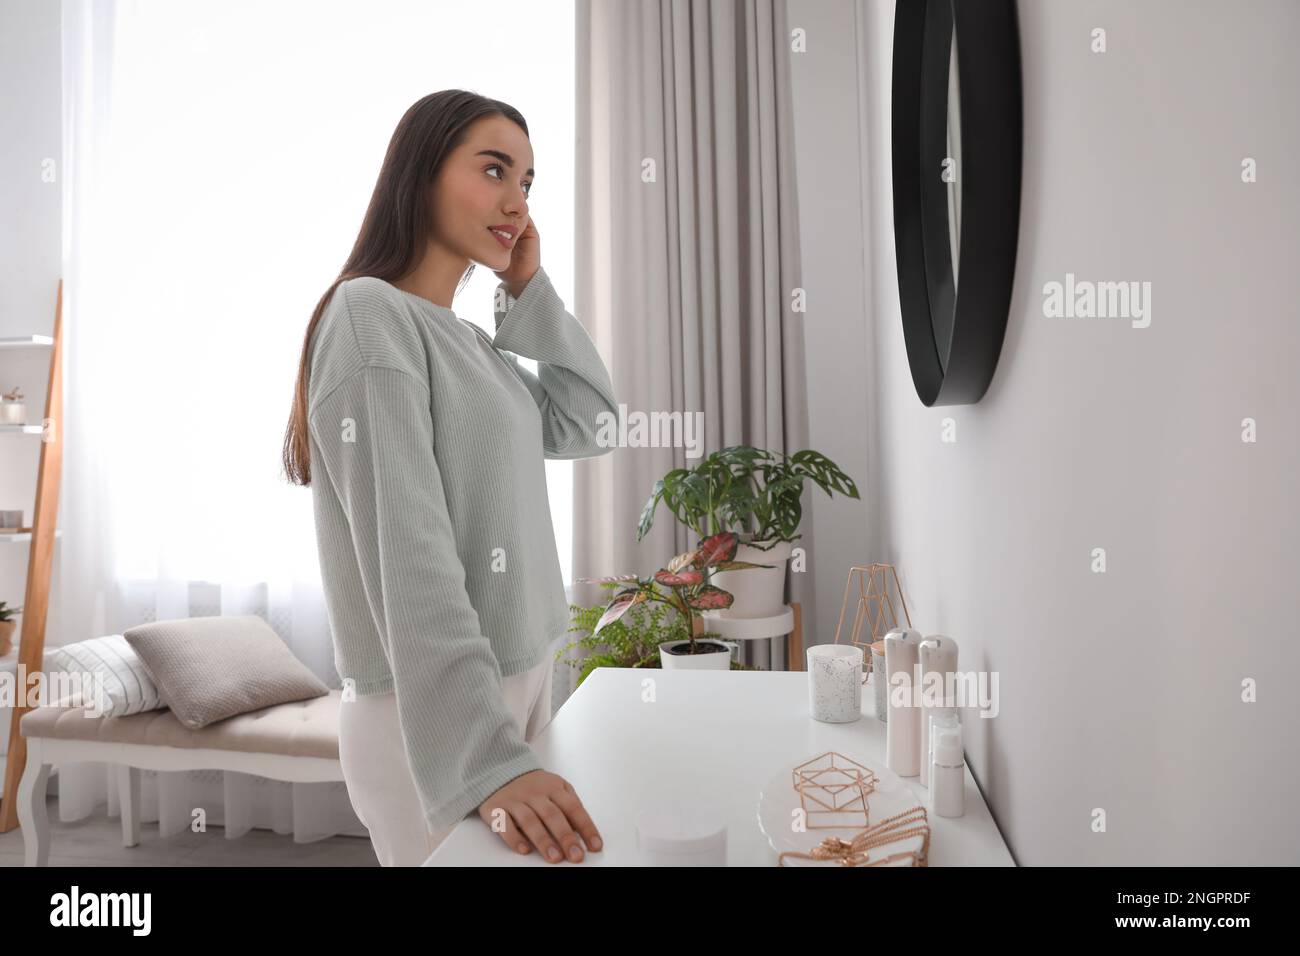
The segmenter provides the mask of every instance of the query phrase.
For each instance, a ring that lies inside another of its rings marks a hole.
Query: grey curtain
[[[644,0],[577,0],[577,230],[575,306],[608,363],[618,400],[632,412],[703,412],[703,455],[736,443],[790,452],[807,447],[807,405],[802,320],[792,303],[800,278],[788,32],[784,0]],[[636,541],[637,519],[655,481],[671,469],[699,464],[684,447],[624,447],[575,464],[575,578],[652,571],[697,541],[662,507],[646,540]],[[805,646],[817,627],[806,574],[791,572],[786,599],[802,603]],[[749,650],[759,665],[786,666],[780,641]],[[811,552],[813,486],[807,486],[799,546]],[[597,587],[578,585],[574,598],[588,605],[610,596]]]

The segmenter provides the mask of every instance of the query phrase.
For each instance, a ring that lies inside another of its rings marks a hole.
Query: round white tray
[[[760,828],[777,854],[788,851],[808,853],[826,837],[835,836],[848,841],[863,828],[859,826],[809,828],[800,832],[793,828],[794,811],[801,806],[800,794],[793,788],[793,770],[786,769],[775,775],[762,790],[758,800],[757,815]],[[855,761],[870,768],[878,777],[876,788],[867,798],[871,823],[875,823],[923,804],[903,779],[883,765],[853,757]],[[912,836],[874,849],[868,855],[868,861],[902,851],[920,851],[925,843],[922,836]],[[840,866],[837,861],[817,861],[791,857],[786,860],[786,866]],[[893,861],[886,866],[907,866],[907,861]]]

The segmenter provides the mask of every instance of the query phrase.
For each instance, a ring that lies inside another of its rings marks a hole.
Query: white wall
[[[1300,344],[1292,274],[1300,235],[1300,186],[1289,167],[1300,146],[1294,99],[1300,76],[1291,48],[1300,30],[1300,6],[1287,2],[1020,2],[1025,139],[1019,258],[1005,345],[993,386],[978,405],[927,409],[916,398],[903,349],[894,258],[888,136],[893,3],[791,0],[791,24],[809,28],[809,50],[795,72],[801,206],[835,205],[867,241],[863,271],[816,270],[821,257],[842,255],[843,234],[805,217],[812,325],[856,336],[866,327],[874,383],[867,401],[879,431],[861,429],[872,480],[868,528],[838,531],[872,550],[859,558],[897,562],[919,627],[957,639],[964,667],[998,671],[1002,712],[994,720],[965,715],[969,762],[1017,859],[1022,864],[1300,863],[1300,833],[1287,797],[1300,783],[1295,742],[1297,634],[1300,511],[1295,503]],[[1151,325],[1141,330],[1120,319],[1045,319],[1041,287],[1069,272],[1082,279],[1151,281]],[[839,404],[849,396],[825,389],[814,394],[813,421],[851,422],[859,410]],[[851,123],[864,134],[860,154],[827,149]],[[1239,165],[1247,155],[1259,161],[1259,182],[1242,184]],[[854,208],[847,179],[861,171],[864,203]],[[1092,28],[1108,30],[1108,52],[1090,52]],[[1258,681],[1258,703],[1241,702],[1242,679]],[[1245,416],[1258,422],[1258,443],[1240,441]],[[810,379],[830,354],[809,344]],[[1092,548],[1106,548],[1107,571],[1092,572]],[[941,443],[941,421],[956,421],[957,442]],[[1106,833],[1091,831],[1094,808],[1106,810]],[[846,33],[860,40],[854,56],[844,52]]]
[[[846,290],[861,282],[865,245],[860,212],[862,201],[855,85],[851,78],[856,56],[854,33],[837,25],[852,20],[852,3],[836,0],[790,6],[790,28],[824,24],[831,29],[811,28],[814,53],[792,56],[799,216],[803,226],[802,271],[807,310],[803,317],[809,396],[809,446],[833,460],[859,486],[859,501],[837,494],[829,498],[812,482],[806,484],[803,498],[805,531],[811,525],[804,570],[813,583],[813,614],[805,614],[804,645],[834,642],[848,570],[869,556],[859,533],[868,526],[870,479],[866,434],[872,373],[861,299]],[[853,625],[852,613],[846,615],[842,640],[848,640]],[[811,112],[815,126],[807,128]]]
[[[52,333],[61,259],[61,77],[60,4],[55,0],[0,0],[0,337]],[[0,510],[23,510],[26,524],[33,522],[40,436],[0,434]],[[49,349],[0,350],[0,393],[20,385],[27,408],[27,421],[38,425],[44,417],[50,355]],[[23,605],[29,549],[25,545],[0,542],[0,598],[13,607]],[[46,181],[44,161],[53,160],[53,180]]]
[[[60,3],[43,0],[0,0],[0,224],[0,336],[40,332],[49,334],[53,327],[54,304],[61,259],[61,189],[57,168],[54,181],[43,181],[43,161],[61,162],[61,90]]]

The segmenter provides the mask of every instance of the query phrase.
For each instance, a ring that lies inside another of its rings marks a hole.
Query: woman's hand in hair
[[[489,796],[479,807],[479,816],[516,852],[528,854],[535,846],[545,859],[555,864],[565,859],[580,863],[585,857],[582,842],[592,852],[600,851],[604,842],[571,785],[560,776],[543,770],[535,770],[515,778]]]
[[[514,244],[511,254],[511,262],[506,270],[494,272],[500,281],[506,283],[507,290],[512,297],[519,298],[526,286],[540,266],[540,239],[534,221],[530,216],[523,231]]]

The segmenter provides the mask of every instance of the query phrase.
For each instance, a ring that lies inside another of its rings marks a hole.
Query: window
[[[518,107],[529,123],[538,171],[529,204],[542,237],[545,268],[569,307],[573,308],[574,6],[502,0],[489,6],[432,2],[221,2],[145,0],[120,4],[113,64],[112,119],[103,194],[112,234],[94,240],[94,269],[114,328],[104,329],[101,371],[74,387],[100,390],[118,412],[103,440],[105,473],[111,480],[119,578],[147,578],[158,571],[159,553],[171,554],[169,572],[192,579],[263,578],[270,566],[317,567],[310,495],[279,479],[280,448],[302,341],[313,306],[335,276],[355,239],[391,133],[405,109],[423,95],[449,86],[473,90]],[[549,498],[565,582],[572,577],[572,463],[547,462]],[[455,304],[458,314],[492,333],[494,274],[480,266]]]

